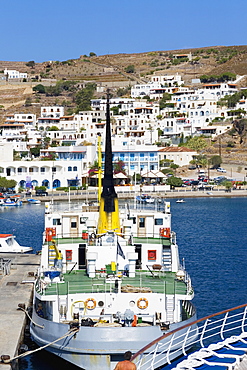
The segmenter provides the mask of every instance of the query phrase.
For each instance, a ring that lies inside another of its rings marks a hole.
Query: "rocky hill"
[[[152,74],[180,74],[188,87],[192,84],[192,80],[204,75],[219,75],[225,72],[231,72],[243,76],[247,75],[247,46],[219,46],[179,50],[159,51],[131,54],[117,54],[97,56],[93,52],[88,56],[81,56],[77,59],[72,59],[65,61],[49,61],[41,63],[31,63],[27,61],[17,62],[0,61],[0,78],[4,69],[15,69],[21,72],[27,72],[30,78],[27,82],[16,82],[0,80],[0,117],[0,122],[4,121],[5,116],[10,113],[25,112],[40,114],[40,106],[57,104],[66,105],[66,109],[75,107],[70,92],[64,92],[58,96],[47,96],[43,94],[35,95],[32,88],[38,84],[48,85],[55,85],[58,80],[67,80],[78,81],[78,86],[91,82],[95,82],[100,86],[107,86],[116,92],[120,88],[127,88],[136,83],[146,83]],[[245,146],[245,139],[242,143],[237,129],[232,137],[222,137],[222,151],[227,161],[234,157],[236,161],[245,156],[244,151],[240,156],[240,153]],[[245,77],[239,80],[238,87],[247,87],[247,81]],[[213,152],[218,150],[218,144],[213,143],[208,150]],[[233,146],[228,147],[230,141],[234,142]],[[98,96],[102,96],[101,92]]]

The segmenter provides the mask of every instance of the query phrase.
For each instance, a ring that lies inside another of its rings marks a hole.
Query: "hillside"
[[[65,105],[65,112],[74,108],[73,96],[69,91],[57,96],[47,96],[43,94],[36,95],[31,89],[39,83],[47,86],[54,85],[59,80],[67,80],[78,81],[78,88],[89,82],[95,82],[100,86],[110,87],[114,94],[120,88],[126,88],[137,83],[146,83],[152,74],[173,74],[177,73],[181,75],[187,86],[192,85],[191,80],[204,75],[218,75],[224,72],[231,72],[237,75],[247,75],[247,45],[241,46],[220,46],[178,50],[159,51],[131,54],[117,54],[97,56],[93,53],[89,56],[81,56],[77,59],[72,59],[65,61],[49,61],[28,66],[27,61],[17,62],[0,61],[0,73],[5,69],[15,69],[21,72],[27,72],[33,80],[20,83],[0,80],[0,103],[4,108],[0,110],[0,122],[3,122],[7,114],[18,112],[35,113],[39,116],[41,105]],[[238,137],[225,139],[229,141],[235,140],[235,147],[230,152],[226,145],[222,145],[222,153],[227,161],[233,158],[243,158],[239,154],[243,147]],[[239,87],[247,87],[247,78],[239,80]],[[217,151],[217,144],[210,146],[210,152]],[[25,106],[26,98],[31,98],[31,105]],[[126,71],[128,66],[132,66],[131,74]],[[98,93],[97,97],[101,97],[104,93]]]

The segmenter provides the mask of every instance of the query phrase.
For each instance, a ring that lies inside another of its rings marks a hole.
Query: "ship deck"
[[[168,238],[163,238],[157,237],[159,238],[150,237],[140,236],[138,237],[133,237],[133,244],[147,244],[145,243],[152,244],[162,244],[165,246],[170,246],[172,241]],[[80,237],[74,236],[76,237],[65,237],[61,238],[56,236],[53,238],[56,242],[57,246],[61,245],[62,244],[71,244],[88,243],[88,240],[84,240]],[[91,240],[90,241],[90,245],[95,245],[96,243],[95,241]],[[44,245],[48,245],[47,241]]]
[[[135,277],[131,278],[126,276],[122,276],[119,283],[125,292],[137,292],[170,294],[174,295],[175,294],[185,295],[187,292],[187,288],[185,282],[176,279],[175,273],[166,271],[156,271],[152,273],[149,271],[137,271]],[[97,273],[95,278],[89,278],[85,270],[76,270],[62,275],[62,282],[48,284],[42,293],[45,295],[60,295],[84,293],[96,293],[117,292],[117,288],[115,285],[115,277],[112,276],[108,277],[102,277],[100,273]]]

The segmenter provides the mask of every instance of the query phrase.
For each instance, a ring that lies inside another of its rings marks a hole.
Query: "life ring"
[[[170,228],[160,228],[160,235],[161,237],[170,238]]]
[[[52,241],[54,235],[55,237],[56,235],[56,228],[46,228],[46,241]]]
[[[145,298],[139,298],[137,302],[137,307],[140,309],[146,309],[148,306],[148,300]]]
[[[85,302],[85,307],[90,310],[91,310],[95,309],[96,305],[96,300],[93,298],[88,298]]]

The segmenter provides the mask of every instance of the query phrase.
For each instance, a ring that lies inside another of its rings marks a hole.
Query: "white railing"
[[[131,359],[137,364],[137,370],[152,370],[156,369],[162,365],[169,364],[174,359],[182,355],[187,355],[191,349],[196,350],[218,341],[221,341],[233,335],[239,335],[247,331],[247,304],[243,304],[243,305],[219,312],[202,318],[171,331],[153,341],[137,352]]]

